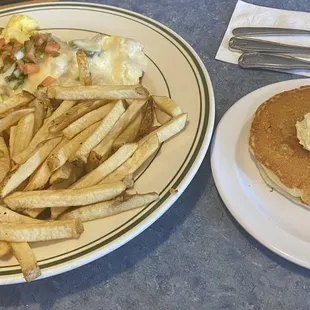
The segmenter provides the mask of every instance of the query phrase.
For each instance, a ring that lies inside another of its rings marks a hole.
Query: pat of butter
[[[298,140],[299,138],[299,142],[306,150],[310,151],[310,113],[305,114],[305,115],[303,120],[299,122],[297,121],[295,127],[296,125],[297,135]]]

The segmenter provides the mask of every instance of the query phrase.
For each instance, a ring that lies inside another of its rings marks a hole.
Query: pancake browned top
[[[305,114],[310,112],[310,86],[307,86],[277,94],[262,104],[257,110],[251,127],[249,144],[254,156],[259,163],[273,172],[286,187],[300,189],[302,192],[301,200],[310,206],[310,152],[304,149],[299,143],[297,136],[295,125],[297,121],[303,120]]]

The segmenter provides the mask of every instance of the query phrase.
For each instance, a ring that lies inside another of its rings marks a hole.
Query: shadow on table
[[[221,201],[226,214],[229,218],[234,224],[238,230],[242,235],[244,237],[257,249],[264,255],[278,264],[282,267],[287,269],[292,272],[297,273],[308,278],[310,278],[310,270],[307,269],[303,267],[297,265],[285,259],[274,253],[256,240],[239,224],[226,207],[223,201]]]
[[[24,306],[39,305],[41,309],[50,309],[56,301],[71,294],[81,294],[90,287],[98,285],[110,279],[123,272],[130,272],[130,269],[154,251],[158,246],[166,241],[172,233],[176,231],[192,211],[212,177],[210,165],[209,153],[204,160],[200,168],[193,181],[186,190],[173,207],[168,210],[158,221],[137,237],[127,244],[104,257],[92,263],[74,270],[60,275],[34,282],[0,287],[0,307],[11,307]],[[190,205],[188,202],[190,198]]]

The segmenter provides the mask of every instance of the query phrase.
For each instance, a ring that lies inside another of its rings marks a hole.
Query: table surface
[[[0,287],[0,309],[121,309],[132,310],[147,309],[236,309],[240,310],[273,309],[310,309],[310,299],[306,297],[310,290],[310,271],[297,266],[275,255],[257,242],[232,218],[218,195],[211,173],[209,152],[192,183],[172,208],[147,230],[130,242],[112,253],[88,265],[67,273],[32,283]],[[214,87],[216,102],[216,124],[233,103],[251,91],[268,84],[299,77],[280,73],[247,71],[230,64],[216,61],[215,56],[237,0],[146,0],[107,0],[96,2],[115,5],[135,11],[158,20],[178,33],[193,46],[204,62],[210,74]],[[306,0],[248,0],[250,3],[272,7],[306,11],[310,11],[310,2]]]

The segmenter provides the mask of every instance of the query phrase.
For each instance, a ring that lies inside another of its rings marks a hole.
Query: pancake
[[[249,144],[250,151],[258,166],[262,176],[265,182],[292,200],[303,205],[310,206],[310,152],[306,150],[300,144],[298,139],[295,125],[297,121],[302,121],[305,114],[310,113],[310,86],[307,86],[277,94],[265,102],[257,109],[251,126]]]

